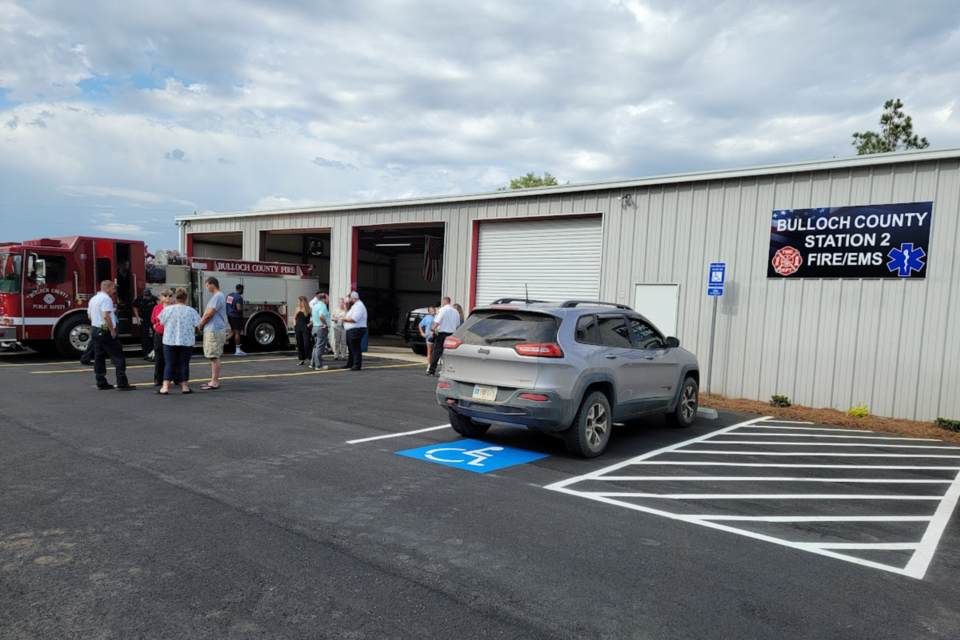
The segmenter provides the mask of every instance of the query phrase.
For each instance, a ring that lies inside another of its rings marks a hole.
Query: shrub
[[[850,408],[845,414],[850,417],[861,418],[869,417],[869,411],[867,406],[858,403],[857,406]]]
[[[943,429],[950,431],[956,432],[960,432],[960,420],[949,419],[945,418],[938,417],[935,422],[936,426]]]
[[[789,397],[781,395],[772,395],[769,405],[776,407],[790,407],[792,403]]]

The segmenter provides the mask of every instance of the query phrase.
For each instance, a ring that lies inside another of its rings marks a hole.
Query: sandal
[[[204,384],[199,387],[203,390],[215,390],[219,389],[219,385],[216,386],[212,386],[208,384]]]
[[[156,389],[155,394],[160,395],[170,395],[168,390],[165,392],[161,390],[157,390]]]
[[[181,395],[185,395],[194,393],[192,389],[187,389],[189,390],[183,391],[182,390]]]

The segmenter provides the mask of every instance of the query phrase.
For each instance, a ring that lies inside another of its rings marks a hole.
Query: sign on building
[[[772,214],[768,270],[768,278],[924,278],[929,257],[929,244],[933,202],[807,209],[775,210]]]

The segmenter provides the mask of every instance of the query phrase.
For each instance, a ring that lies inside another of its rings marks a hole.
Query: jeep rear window
[[[559,325],[559,319],[549,315],[521,311],[485,310],[472,313],[454,335],[465,344],[474,345],[497,345],[509,347],[523,343],[539,344],[556,342]]]

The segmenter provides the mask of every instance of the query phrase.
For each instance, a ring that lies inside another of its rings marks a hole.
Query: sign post
[[[725,281],[726,263],[711,263],[709,267],[707,295],[713,298],[710,337],[708,356],[706,383],[706,393],[708,397],[711,395],[711,389],[713,358],[718,301],[719,297],[723,296]]]

